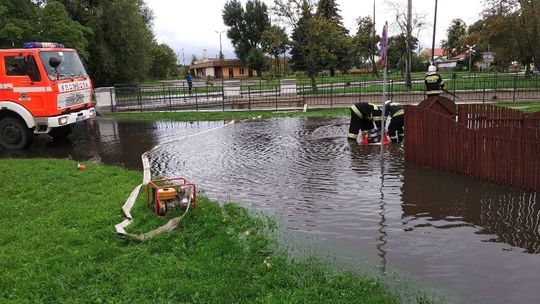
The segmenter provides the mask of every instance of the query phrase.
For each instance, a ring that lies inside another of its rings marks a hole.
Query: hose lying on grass
[[[195,136],[234,124],[234,120],[225,125],[207,130],[188,136],[166,142],[155,147],[141,155],[143,166],[143,183],[134,188],[122,208],[125,218],[123,221],[115,226],[116,233],[141,242],[154,237],[162,233],[171,231],[178,227],[178,226],[190,208],[194,193],[192,193],[189,202],[185,211],[181,216],[173,218],[163,225],[151,231],[141,234],[132,234],[125,231],[125,228],[131,224],[134,220],[131,214],[131,210],[133,207],[140,191],[141,187],[144,185],[148,185],[151,179],[150,164],[148,156],[152,151],[160,147],[160,146]]]

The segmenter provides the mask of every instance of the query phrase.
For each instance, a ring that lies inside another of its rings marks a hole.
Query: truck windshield
[[[57,69],[58,75],[58,80],[75,78],[78,77],[86,77],[87,74],[83,65],[77,53],[73,51],[43,51],[39,53],[41,60],[49,78],[49,79],[54,80],[55,78],[55,73],[53,68],[49,64],[49,58],[55,57],[60,60],[60,64]]]

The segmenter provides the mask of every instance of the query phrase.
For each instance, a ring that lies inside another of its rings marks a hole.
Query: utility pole
[[[224,90],[224,69],[223,60],[224,58],[222,50],[222,45],[221,34],[226,30],[216,31],[218,30],[214,31],[219,34],[220,50],[219,54],[220,62],[221,79],[222,91],[222,97],[223,103],[222,101],[223,109],[224,111],[224,103],[225,99]]]
[[[184,52],[184,48],[182,48],[182,63],[185,68],[185,61]]]
[[[407,26],[406,49],[407,54],[406,67],[406,85],[407,89],[411,89],[412,87],[411,75],[412,57],[411,35],[412,31],[412,0],[408,0],[407,17]]]
[[[435,46],[436,29],[437,17],[437,8],[438,0],[435,0],[435,5],[434,18],[433,35],[432,44],[432,48],[431,61],[433,65],[434,63],[434,56],[435,50],[434,52]]]
[[[219,34],[220,48],[219,58],[222,60],[224,57],[222,51],[222,45],[221,34],[226,30],[218,31],[216,30],[215,32]]]

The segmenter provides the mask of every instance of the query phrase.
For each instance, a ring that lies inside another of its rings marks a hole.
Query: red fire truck
[[[92,83],[76,51],[72,49],[64,48],[63,44],[51,43],[29,42],[24,44],[22,49],[0,49],[0,147],[6,150],[14,150],[26,148],[32,143],[35,134],[48,134],[54,138],[62,138],[69,135],[74,124],[94,117],[96,113],[92,102]]]

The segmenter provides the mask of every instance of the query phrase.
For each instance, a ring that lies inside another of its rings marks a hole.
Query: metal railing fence
[[[343,107],[359,101],[380,102],[383,83],[379,80],[368,80],[351,77],[338,77],[334,78],[317,78],[314,85],[309,79],[296,79],[296,86],[283,88],[278,81],[255,80],[237,81],[240,85],[231,88],[228,83],[204,81],[194,82],[191,90],[184,81],[159,85],[115,85],[116,99],[111,111],[152,111],[156,110],[167,111],[190,110],[194,111],[205,110],[232,110],[281,109],[301,107],[305,104],[311,107]],[[505,101],[512,102],[540,100],[540,76],[527,77],[516,74],[491,74],[445,79],[445,88],[449,93],[444,95],[457,102],[472,103],[482,103],[494,101]],[[387,98],[395,102],[410,103],[417,103],[426,98],[423,78],[412,79],[412,88],[406,88],[404,79],[390,79],[387,83]]]

